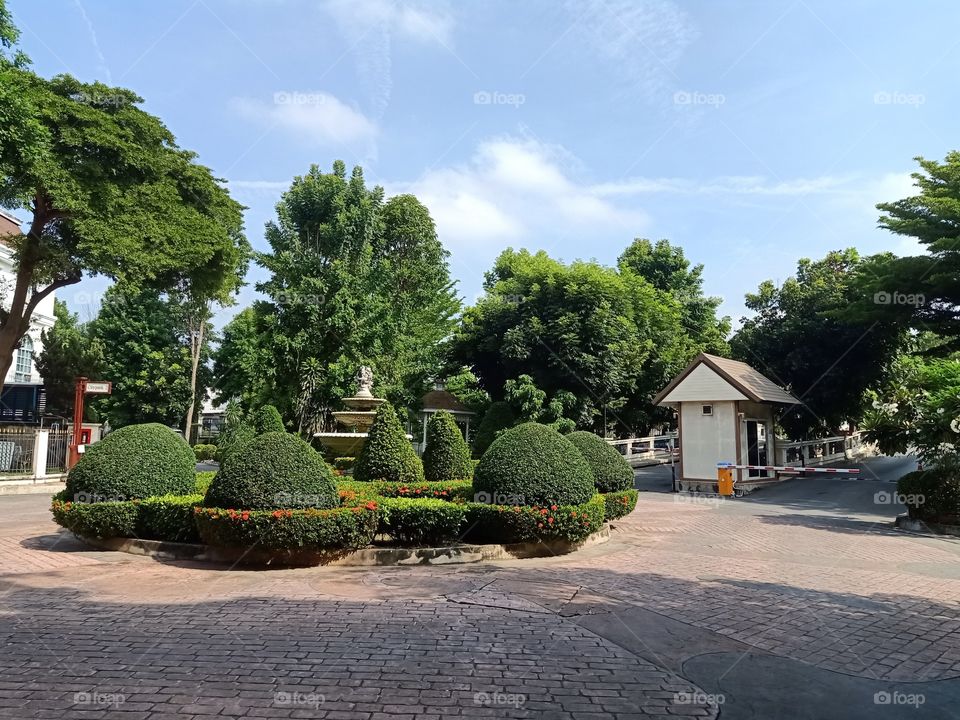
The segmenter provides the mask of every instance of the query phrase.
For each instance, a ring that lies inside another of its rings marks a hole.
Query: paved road
[[[860,479],[797,478],[734,501],[644,491],[636,512],[616,525],[611,542],[564,557],[469,566],[236,570],[91,551],[57,531],[47,518],[44,496],[0,497],[0,717],[79,718],[297,717],[378,719],[464,717],[583,718],[670,716],[741,718],[954,718],[960,694],[960,540],[916,536],[891,529],[897,506],[876,500],[911,463],[908,458],[869,459]],[[641,472],[641,487],[663,487],[663,468]]]

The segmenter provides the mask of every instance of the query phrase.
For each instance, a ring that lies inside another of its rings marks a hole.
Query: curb
[[[54,494],[61,491],[66,487],[65,482],[61,480],[47,481],[23,480],[5,480],[0,482],[0,496],[4,496],[34,494]]]
[[[80,541],[98,549],[153,557],[166,560],[190,560],[206,562],[267,566],[302,567],[322,565],[345,566],[436,565],[460,564],[563,555],[588,546],[606,543],[610,538],[610,527],[606,522],[602,528],[579,543],[556,541],[551,543],[481,544],[462,544],[432,548],[364,548],[355,550],[322,551],[305,549],[273,551],[257,551],[238,548],[220,548],[206,545],[128,538],[96,539],[76,536]]]

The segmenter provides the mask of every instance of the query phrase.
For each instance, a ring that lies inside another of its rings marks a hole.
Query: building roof
[[[465,406],[451,393],[445,390],[433,390],[422,396],[422,404],[424,412],[434,412],[440,410],[445,410],[452,413],[473,415],[474,413]]]
[[[662,404],[665,398],[687,378],[693,370],[702,365],[707,366],[731,386],[752,401],[796,405],[803,404],[796,397],[752,367],[745,363],[704,353],[700,353],[688,366],[688,367],[653,399],[653,404]],[[717,398],[702,398],[707,401]]]
[[[7,237],[13,235],[18,236],[23,234],[20,225],[20,221],[12,215],[0,209],[0,243],[9,244]]]

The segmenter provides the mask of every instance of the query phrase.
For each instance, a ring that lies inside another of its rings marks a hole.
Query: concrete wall
[[[737,421],[734,401],[697,402],[680,402],[680,411],[682,473],[683,479],[700,479],[717,481],[717,462],[736,462],[736,443]],[[713,404],[713,415],[703,416],[701,406],[705,404]]]

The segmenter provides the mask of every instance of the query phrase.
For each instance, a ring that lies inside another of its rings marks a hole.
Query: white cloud
[[[388,186],[390,192],[409,192],[415,194],[429,209],[436,222],[441,239],[451,247],[475,246],[479,243],[498,250],[511,242],[527,242],[541,248],[566,233],[596,232],[611,228],[629,239],[646,225],[646,215],[639,211],[622,208],[603,198],[592,195],[589,186],[577,180],[567,166],[569,157],[563,149],[520,138],[504,137],[481,142],[469,163],[460,166],[429,170],[416,181]]]
[[[827,175],[813,178],[797,178],[785,181],[756,176],[723,176],[703,181],[685,178],[651,178],[639,177],[599,184],[591,189],[597,196],[624,196],[646,194],[722,194],[788,196],[843,192],[850,190],[853,178]]]
[[[434,42],[446,45],[452,40],[453,20],[446,8],[435,3],[429,5],[391,0],[332,0],[324,6],[342,28],[350,30],[352,34],[378,28],[385,28],[395,34],[421,42]]]
[[[566,0],[567,13],[574,19],[574,31],[588,47],[591,54],[605,64],[613,77],[618,78],[627,91],[639,92],[655,103],[659,103],[672,94],[678,79],[674,69],[687,46],[697,38],[698,34],[685,13],[671,0]]]
[[[377,135],[377,125],[359,111],[342,102],[331,94],[322,92],[298,92],[282,91],[275,93],[270,102],[246,97],[234,98],[231,102],[232,108],[242,117],[267,127],[277,127],[301,135],[306,143],[318,145],[340,144],[347,145],[363,142],[371,142]]]

